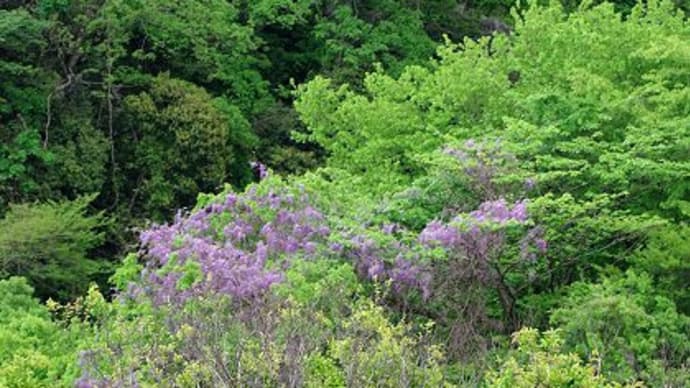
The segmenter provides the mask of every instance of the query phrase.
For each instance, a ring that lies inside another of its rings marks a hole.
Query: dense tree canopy
[[[573,2],[333,0],[184,1],[102,0],[4,1],[0,17],[0,387],[279,386],[416,387],[420,386],[555,387],[690,386],[690,29],[687,3],[670,0]]]
[[[252,180],[250,160],[260,160],[280,172],[301,172],[318,164],[323,154],[319,145],[293,141],[289,133],[302,127],[291,105],[290,84],[303,81],[317,74],[327,74],[341,83],[360,84],[363,72],[374,70],[376,62],[396,75],[408,64],[423,63],[433,52],[439,30],[457,37],[479,34],[476,26],[459,30],[453,26],[457,20],[474,19],[462,13],[444,14],[451,5],[421,6],[419,2],[375,1],[185,1],[181,2],[98,0],[59,1],[43,0],[36,2],[3,2],[0,25],[0,122],[2,126],[0,156],[0,213],[12,202],[70,199],[99,191],[94,206],[120,219],[107,239],[108,256],[120,253],[133,236],[127,229],[148,219],[164,221],[178,208],[192,205],[197,192],[215,191],[226,181],[240,188]],[[198,91],[198,98],[184,95],[181,105],[208,105],[213,111],[216,135],[226,138],[209,151],[200,143],[188,143],[188,152],[169,148],[168,139],[144,135],[142,119],[158,134],[182,130],[183,120],[197,120],[191,110],[184,119],[161,106],[170,104],[160,93],[174,88]],[[205,161],[186,157],[206,153],[214,166],[208,172],[198,166]],[[481,3],[475,11],[504,13],[507,8]],[[156,109],[143,108],[145,95],[156,101]],[[167,187],[177,178],[185,181],[178,190]],[[157,148],[167,148],[172,154],[165,158]]]

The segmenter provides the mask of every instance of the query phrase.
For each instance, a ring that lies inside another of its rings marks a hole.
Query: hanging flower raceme
[[[304,194],[297,196],[287,193],[270,192],[266,194],[259,194],[255,188],[241,195],[230,193],[221,202],[208,205],[188,215],[178,214],[172,224],[155,226],[141,234],[142,254],[149,259],[144,275],[142,290],[152,293],[155,301],[159,303],[181,302],[192,296],[211,292],[225,294],[239,300],[250,300],[263,294],[274,284],[282,280],[284,271],[295,258],[308,259],[316,257],[330,235],[330,230],[322,214],[308,204],[308,197]]]
[[[318,257],[342,258],[351,261],[361,277],[377,281],[390,281],[394,290],[419,289],[425,297],[430,294],[430,274],[412,252],[413,248],[392,238],[389,243],[382,244],[364,236],[332,232],[323,214],[310,205],[308,196],[304,194],[296,195],[271,191],[266,194],[258,194],[255,188],[243,194],[230,193],[221,202],[215,202],[187,215],[178,214],[173,223],[154,227],[140,234],[143,256],[149,260],[139,292],[148,292],[156,303],[180,303],[193,296],[215,293],[228,295],[237,300],[250,301],[262,295],[273,285],[283,280],[284,272],[294,260],[310,260]],[[382,233],[392,236],[399,228],[396,224],[382,226]]]
[[[486,261],[497,249],[502,249],[505,243],[505,228],[511,226],[518,226],[529,227],[529,216],[527,208],[528,200],[523,200],[510,204],[504,198],[492,201],[487,201],[481,204],[478,209],[466,214],[460,214],[446,224],[436,220],[430,222],[419,235],[419,242],[430,247],[442,247],[455,253],[468,258],[474,258]],[[520,241],[522,256],[533,258],[533,250],[529,248],[534,247],[537,252],[544,253],[547,247],[547,243],[543,238],[543,230],[538,227],[531,227]]]
[[[363,234],[349,235],[346,241],[347,249],[344,249],[344,253],[353,263],[359,276],[366,279],[379,282],[390,282],[393,291],[398,293],[414,290],[419,292],[424,300],[428,299],[431,294],[431,275],[427,263],[422,260],[416,241],[404,242],[398,239],[397,233],[401,235],[406,232],[402,227],[396,224],[384,224],[379,228],[367,231],[374,235],[378,235],[378,238]]]
[[[497,180],[499,176],[511,170],[516,169],[517,163],[515,156],[504,150],[499,139],[495,141],[477,141],[470,139],[461,145],[451,146],[445,146],[441,152],[450,157],[456,164],[466,181],[476,194],[485,199],[494,199],[500,197],[501,193],[506,191],[506,187]],[[531,187],[525,186],[526,188],[531,189]]]

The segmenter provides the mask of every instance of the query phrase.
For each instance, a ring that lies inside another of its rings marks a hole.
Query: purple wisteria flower
[[[533,178],[526,178],[524,182],[525,189],[529,191],[530,190],[534,189],[534,188],[536,185],[536,180]]]
[[[363,278],[379,282],[390,282],[393,291],[400,293],[409,290],[418,290],[424,299],[428,299],[431,294],[431,282],[432,278],[429,266],[420,261],[419,255],[414,253],[413,245],[401,242],[392,234],[405,231],[399,224],[385,224],[380,227],[380,232],[387,237],[384,242],[359,234],[346,237],[347,249],[343,249],[344,255],[352,260],[359,275]]]
[[[480,223],[485,222],[491,222],[503,225],[511,221],[519,223],[524,223],[528,220],[527,207],[527,201],[525,200],[517,202],[511,206],[505,201],[507,200],[501,198],[501,199],[494,201],[487,201],[481,204],[478,209],[470,213],[470,216]]]
[[[502,228],[511,224],[527,226],[529,220],[528,207],[528,200],[523,200],[510,204],[502,198],[497,200],[484,202],[477,209],[467,214],[460,214],[449,223],[444,223],[438,220],[431,221],[421,232],[418,239],[421,244],[431,247],[440,246],[463,257],[488,261],[492,253],[500,250],[505,243],[505,234]],[[548,243],[543,237],[543,230],[537,226],[529,229],[520,243],[521,251],[523,257],[535,258],[534,254],[529,247],[535,247],[538,253],[546,253]]]
[[[323,215],[308,204],[306,195],[297,202],[292,194],[271,191],[266,194],[258,194],[255,188],[240,195],[231,192],[222,201],[216,202],[187,215],[178,214],[173,224],[156,226],[141,233],[142,255],[148,259],[148,267],[141,291],[152,293],[156,303],[172,303],[181,302],[193,296],[209,293],[218,293],[228,295],[237,300],[251,300],[265,293],[272,285],[282,281],[284,268],[288,267],[291,260],[315,258],[319,253],[319,247],[325,246],[331,233]],[[190,269],[199,269],[192,284],[181,284]],[[196,267],[185,266],[190,262],[197,263]]]
[[[334,234],[322,213],[310,205],[308,197],[273,191],[259,195],[254,187],[243,194],[230,193],[224,198],[187,215],[178,214],[172,224],[155,226],[141,233],[141,254],[149,261],[146,270],[142,273],[143,283],[138,286],[138,293],[148,293],[157,304],[181,303],[192,297],[214,293],[228,295],[235,300],[252,301],[264,294],[274,285],[284,279],[283,271],[295,260],[309,260],[321,257],[331,257],[350,260],[362,278],[378,281],[391,281],[394,290],[419,289],[426,298],[430,293],[430,275],[427,268],[419,263],[410,253],[412,248],[396,240],[395,233],[403,229],[397,224],[384,224],[380,232],[390,237],[390,242],[383,244],[362,235]]]
[[[504,150],[499,139],[494,142],[484,141],[479,142],[473,139],[469,139],[459,146],[444,146],[442,153],[451,157],[458,164],[459,170],[473,191],[480,197],[486,200],[499,198],[500,194],[506,192],[505,183],[501,183],[497,178],[517,167],[517,161],[514,155]],[[531,188],[526,184],[527,189]]]
[[[250,163],[251,168],[255,171],[255,172],[260,180],[261,180],[265,179],[268,175],[268,169],[266,165],[260,162],[255,161]]]

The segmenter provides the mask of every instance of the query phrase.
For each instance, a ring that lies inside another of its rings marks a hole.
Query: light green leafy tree
[[[70,387],[78,375],[77,352],[79,341],[89,337],[87,333],[80,330],[79,324],[67,329],[53,321],[48,308],[33,297],[33,289],[24,278],[12,277],[0,281],[0,354],[0,386],[13,388],[30,387]]]
[[[377,71],[367,76],[361,94],[344,87],[334,87],[328,79],[318,78],[300,88],[296,107],[309,130],[301,137],[321,144],[329,154],[329,165],[364,177],[362,183],[376,192],[395,192],[415,178],[425,174],[424,158],[450,139],[500,139],[504,147],[522,162],[523,178],[534,178],[541,192],[569,192],[579,198],[598,193],[628,193],[622,204],[638,212],[652,211],[671,217],[685,217],[685,200],[688,188],[688,77],[689,29],[683,15],[669,1],[651,1],[646,6],[640,5],[625,20],[608,4],[583,8],[569,15],[556,5],[545,7],[534,4],[515,13],[516,25],[514,35],[447,45],[438,50],[440,60],[433,62],[430,69],[410,66],[396,79]]]
[[[584,388],[595,387],[600,388],[617,386],[609,381],[597,371],[596,365],[585,364],[577,354],[563,352],[563,339],[561,333],[557,331],[547,331],[543,333],[531,328],[525,328],[513,334],[513,343],[518,347],[502,360],[501,366],[496,370],[489,373],[487,377],[487,387],[514,387],[518,388],[537,387],[575,387]],[[594,364],[597,359],[592,359]]]
[[[690,318],[678,313],[672,301],[657,294],[649,276],[629,271],[624,275],[603,280],[601,284],[577,283],[571,287],[569,295],[551,317],[551,322],[562,330],[565,349],[575,352],[585,359],[591,360],[595,359],[602,374],[619,383],[632,383],[639,380],[644,381],[651,386],[683,386],[688,384],[688,361],[690,357]]]
[[[106,262],[99,261],[90,256],[91,250],[99,245],[104,239],[103,231],[108,222],[102,213],[87,214],[89,203],[95,198],[91,195],[73,201],[12,205],[4,218],[0,220],[0,276],[22,276],[27,278],[36,289],[38,295],[44,298],[51,296],[62,298],[75,297],[85,291],[89,279],[95,279],[108,271],[109,267]]]

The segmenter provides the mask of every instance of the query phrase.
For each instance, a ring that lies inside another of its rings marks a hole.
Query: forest
[[[0,0],[0,387],[315,387],[690,387],[690,1],[684,0],[107,0]]]

